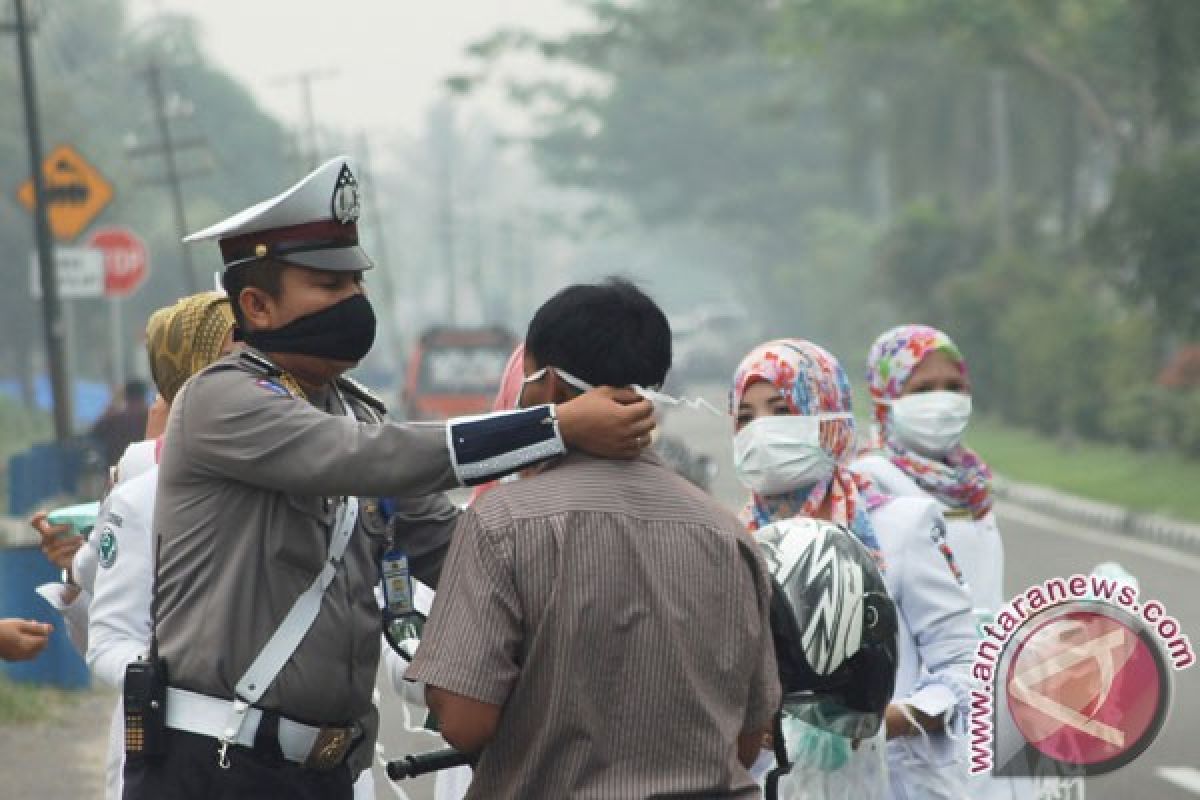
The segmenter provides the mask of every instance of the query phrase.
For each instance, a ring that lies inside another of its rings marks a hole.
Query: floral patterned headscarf
[[[966,509],[976,518],[986,515],[993,505],[990,488],[992,472],[976,453],[962,445],[957,446],[940,459],[926,457],[905,446],[894,433],[891,421],[890,403],[901,395],[912,373],[931,352],[943,352],[958,366],[965,381],[968,377],[967,365],[957,346],[944,332],[926,325],[903,325],[883,333],[872,346],[868,356],[866,376],[874,405],[877,428],[871,447],[881,453],[925,490],[952,508]]]
[[[828,496],[832,510],[830,521],[852,530],[879,561],[880,547],[867,512],[886,501],[865,476],[853,472],[846,467],[855,454],[856,438],[854,418],[822,421],[821,426],[821,443],[836,464],[830,477],[820,483],[777,496],[763,496],[753,492],[741,518],[751,532],[776,520],[799,516],[813,517]],[[851,394],[847,376],[835,357],[819,346],[801,339],[785,339],[768,342],[754,349],[742,360],[735,373],[731,395],[731,411],[734,415],[747,389],[755,383],[771,383],[781,394],[794,414],[801,415],[851,411]]]

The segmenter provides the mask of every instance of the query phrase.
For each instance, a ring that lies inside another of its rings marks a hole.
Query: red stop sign
[[[90,246],[103,252],[105,271],[105,297],[123,297],[134,293],[146,279],[148,272],[148,258],[146,246],[140,237],[127,228],[121,227],[103,227],[95,230],[89,239]]]

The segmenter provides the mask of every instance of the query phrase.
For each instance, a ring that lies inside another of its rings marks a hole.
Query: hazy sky
[[[468,63],[462,54],[466,45],[508,24],[551,33],[563,31],[582,16],[567,0],[130,0],[135,23],[160,11],[185,13],[201,21],[207,53],[250,87],[264,105],[287,124],[298,125],[302,118],[301,89],[286,78],[292,74],[312,70],[329,71],[332,76],[313,82],[314,108],[321,124],[350,131],[365,129],[373,136],[419,129],[429,104],[439,96],[441,80]],[[504,115],[502,103],[494,102],[486,106],[492,115]]]

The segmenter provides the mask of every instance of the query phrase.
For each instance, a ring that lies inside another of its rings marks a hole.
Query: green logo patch
[[[118,552],[117,539],[113,527],[106,525],[103,530],[100,537],[98,549],[100,566],[104,568],[110,568],[116,561]]]

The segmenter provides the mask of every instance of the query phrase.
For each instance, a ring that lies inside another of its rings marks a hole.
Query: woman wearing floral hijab
[[[929,496],[939,503],[947,525],[947,540],[960,565],[978,624],[988,623],[1004,601],[1004,549],[992,509],[991,472],[986,463],[961,441],[971,412],[971,384],[966,362],[956,344],[943,332],[927,325],[904,325],[889,330],[878,337],[869,351],[866,375],[874,407],[876,423],[867,452],[853,464],[890,495]],[[1040,787],[1031,779],[973,776],[969,788],[971,796],[994,800],[1040,796],[1056,796],[1057,779],[1047,775]]]
[[[925,325],[905,325],[888,330],[875,341],[868,355],[867,380],[874,406],[876,424],[868,454],[854,463],[855,468],[869,475],[887,494],[928,496],[938,501],[946,518],[948,541],[962,569],[977,615],[990,616],[1003,602],[1004,551],[992,510],[991,471],[978,455],[961,443],[971,410],[970,381],[966,362],[953,341],[944,332]]]
[[[944,732],[949,723],[959,727],[967,714],[969,672],[975,639],[969,603],[944,542],[944,524],[936,504],[924,497],[887,497],[876,491],[869,479],[848,467],[857,446],[848,380],[838,361],[821,347],[803,340],[789,339],[765,343],[749,353],[736,370],[730,404],[736,420],[734,454],[736,474],[753,493],[742,515],[751,532],[791,516],[810,516],[834,522],[853,531],[881,562],[886,586],[898,609],[898,662],[894,698],[885,715],[890,785],[869,793],[858,787],[854,796],[904,799],[963,797],[962,778],[966,772],[963,749]],[[828,739],[812,751],[815,764],[797,764],[806,776],[849,769],[875,742],[860,743],[856,751],[844,740],[832,749]],[[788,786],[785,777],[783,798],[805,787]],[[824,792],[837,782],[826,779]]]

